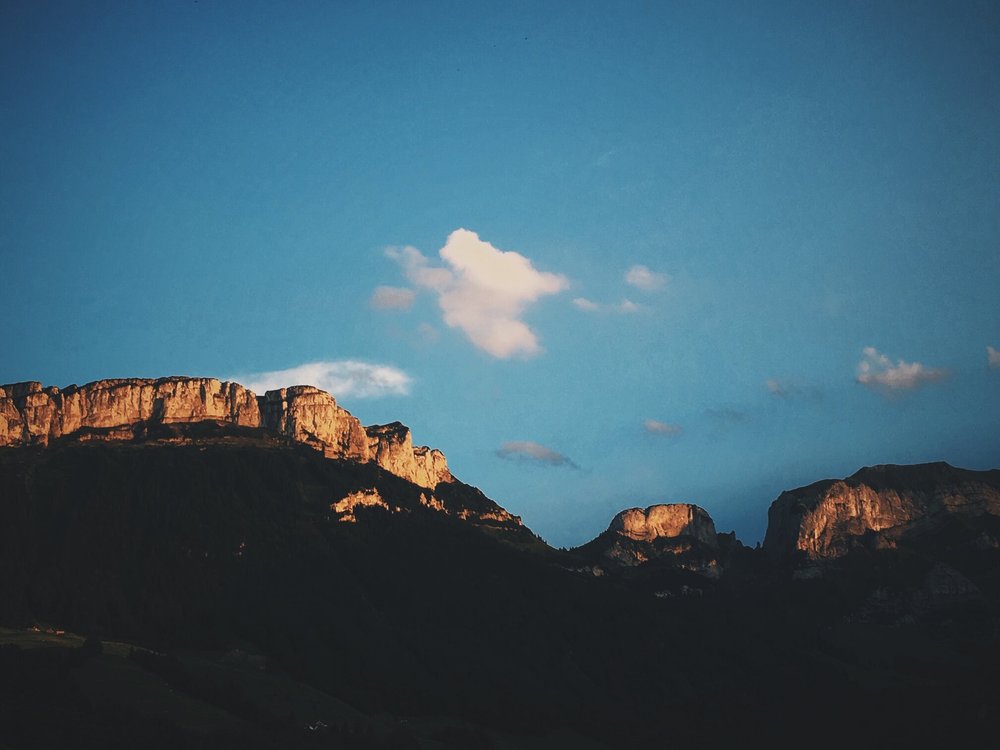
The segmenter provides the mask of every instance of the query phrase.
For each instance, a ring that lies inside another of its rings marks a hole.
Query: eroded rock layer
[[[74,435],[96,439],[131,439],[148,424],[211,421],[264,429],[308,445],[333,458],[373,461],[388,471],[418,485],[432,489],[440,482],[454,481],[442,452],[413,445],[409,429],[399,423],[366,428],[328,393],[308,385],[268,391],[261,397],[239,384],[210,378],[169,377],[157,379],[117,379],[96,381],[80,387],[74,385],[61,389],[32,381],[0,386],[0,446],[46,445],[53,439]]]

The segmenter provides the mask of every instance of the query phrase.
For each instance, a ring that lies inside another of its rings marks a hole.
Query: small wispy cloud
[[[682,432],[682,428],[678,425],[667,423],[650,418],[645,420],[643,424],[646,432],[651,434],[672,435],[678,435]]]
[[[783,398],[789,396],[789,390],[787,385],[774,378],[771,378],[766,381],[766,386],[770,393]]]
[[[600,154],[592,161],[590,166],[595,167],[604,167],[610,164],[613,156],[617,153],[618,149],[614,148],[603,152]]]
[[[387,310],[393,309],[404,310],[409,309],[413,304],[416,294],[414,290],[406,288],[387,286],[378,286],[374,291],[370,300],[370,304],[374,309]]]
[[[666,284],[669,278],[665,274],[654,272],[644,265],[633,265],[625,274],[624,278],[626,283],[645,292],[652,292],[662,289]]]
[[[552,449],[532,441],[509,441],[503,443],[496,453],[498,457],[508,460],[528,460],[550,466],[567,466],[573,468],[580,468],[568,457]]]
[[[991,346],[986,346],[988,365],[990,369],[1000,369],[1000,351]]]
[[[432,343],[437,341],[440,337],[440,333],[437,328],[425,322],[421,322],[417,327],[417,334],[421,340],[427,343]]]
[[[872,346],[863,348],[863,357],[857,367],[857,382],[886,394],[902,390],[913,390],[925,384],[940,382],[948,377],[949,373],[946,369],[928,367],[919,362],[909,362],[899,359],[894,363],[890,358]]]
[[[823,397],[821,392],[818,388],[790,380],[775,378],[770,378],[765,381],[765,385],[769,393],[779,398],[787,400],[798,399],[808,399],[817,400]]]
[[[617,313],[622,314],[630,314],[639,312],[643,307],[627,299],[623,299],[619,304],[605,304],[597,303],[586,298],[579,297],[572,300],[572,302],[578,309],[589,312]]]
[[[347,397],[366,398],[408,395],[412,378],[404,372],[392,366],[353,360],[311,362],[284,370],[255,373],[243,376],[235,376],[231,379],[241,383],[259,395],[267,391],[298,385],[310,385],[326,391],[338,399]]]
[[[528,307],[543,297],[561,292],[570,286],[566,276],[537,270],[529,259],[517,252],[500,250],[471,231],[459,228],[451,233],[439,253],[446,266],[433,266],[420,251],[413,247],[387,248],[386,254],[401,265],[411,283],[436,295],[446,326],[460,330],[472,344],[497,358],[530,357],[542,352],[537,335],[521,318]]]

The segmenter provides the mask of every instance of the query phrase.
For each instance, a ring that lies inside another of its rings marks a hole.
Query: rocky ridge
[[[101,440],[134,439],[149,425],[209,421],[267,430],[320,450],[326,457],[376,463],[385,470],[427,489],[433,489],[440,483],[454,481],[443,454],[438,450],[413,446],[410,430],[400,423],[365,427],[329,394],[313,386],[299,386],[269,391],[260,397],[238,383],[209,378],[171,377],[155,379],[109,379],[61,389],[34,381],[0,386],[0,446],[47,445],[51,440],[70,436]]]
[[[857,548],[892,549],[903,536],[930,532],[950,517],[1000,516],[1000,470],[976,471],[955,468],[943,462],[909,466],[885,465],[864,468],[844,480],[826,480],[783,493],[770,505],[764,549],[773,561],[780,563],[799,557],[814,561],[830,560],[842,557]]]

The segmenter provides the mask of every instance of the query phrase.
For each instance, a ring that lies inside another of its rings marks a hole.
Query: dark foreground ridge
[[[86,425],[0,450],[0,747],[633,748],[754,742],[872,746],[879,743],[960,745],[999,731],[1000,527],[997,472],[970,472],[942,464],[875,468],[784,494],[772,505],[766,547],[757,551],[716,530],[707,512],[691,504],[624,510],[597,539],[573,551],[551,549],[483,493],[450,477],[430,488],[393,471],[387,456],[337,457],[283,431],[215,416],[144,420],[106,440],[120,425]],[[401,424],[363,430],[368,440],[405,444]],[[26,401],[14,409],[35,418]]]

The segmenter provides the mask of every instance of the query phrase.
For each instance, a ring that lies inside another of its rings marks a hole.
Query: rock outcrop
[[[373,458],[366,433],[359,420],[337,404],[331,395],[312,386],[296,386],[288,388],[269,391],[259,399],[261,410],[261,426],[322,451],[327,457],[367,461]]]
[[[365,427],[368,449],[371,456],[380,466],[397,475],[407,477],[416,484],[425,487],[434,488],[438,483],[453,481],[444,454],[440,451],[423,447],[413,447],[410,429],[397,421],[386,425],[376,425]]]
[[[607,530],[590,542],[574,551],[600,566],[633,568],[656,560],[661,568],[684,570],[715,579],[721,574],[719,540],[713,520],[705,510],[693,504],[659,504],[643,509],[633,508],[622,511],[615,516]]]
[[[612,520],[609,529],[637,541],[652,541],[660,537],[673,538],[684,536],[693,538],[711,547],[718,546],[717,535],[713,520],[705,510],[695,504],[655,504],[643,510],[639,508],[628,509],[621,512]]]
[[[261,397],[239,384],[210,378],[169,377],[157,379],[120,379],[96,381],[80,387],[73,385],[63,389],[30,382],[0,386],[0,446],[46,445],[53,439],[70,436],[112,440],[136,438],[150,425],[211,420],[245,427],[261,428],[315,448],[330,458],[375,462],[384,469],[422,487],[433,489],[438,483],[454,481],[442,452],[413,445],[409,429],[399,423],[366,428],[328,393],[308,385],[269,391]]]
[[[834,559],[858,548],[892,548],[904,534],[929,532],[949,516],[1000,515],[1000,470],[974,471],[955,468],[941,462],[910,466],[884,465],[866,468],[843,480],[827,480],[783,493],[770,506],[764,548],[773,561],[782,562],[799,556],[814,560]]]

